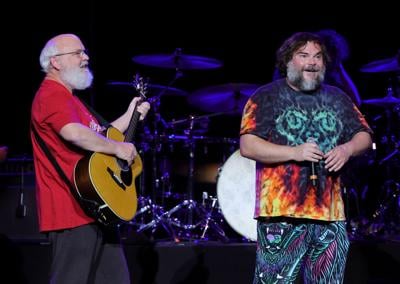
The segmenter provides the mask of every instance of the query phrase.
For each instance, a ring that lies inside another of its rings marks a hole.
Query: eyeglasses
[[[70,55],[75,55],[79,56],[78,55],[82,57],[84,55],[88,55],[88,50],[84,49],[85,50],[78,50],[70,52],[56,54],[52,56],[56,57],[59,56],[67,55],[72,54]]]

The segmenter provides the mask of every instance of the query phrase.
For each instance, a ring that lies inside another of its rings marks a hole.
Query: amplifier
[[[0,234],[4,234],[11,239],[24,240],[42,240],[46,239],[44,234],[39,233],[35,193],[35,183],[33,162],[32,158],[24,157],[18,158],[9,158],[0,164],[0,214],[3,220],[0,224]]]

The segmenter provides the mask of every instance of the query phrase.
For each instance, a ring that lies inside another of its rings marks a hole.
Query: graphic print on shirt
[[[284,81],[277,81],[259,88],[246,104],[243,114],[240,134],[253,134],[277,145],[296,146],[301,145],[311,138],[317,143],[322,152],[326,153],[338,145],[345,143],[357,132],[369,128],[361,114],[344,94],[338,89],[327,86],[311,94],[293,91]],[[312,185],[309,180],[311,170],[310,163],[305,161],[301,162],[289,161],[284,163],[272,164],[257,163],[256,188],[256,203],[255,216],[287,216],[301,218],[309,218],[323,220],[344,220],[344,208],[341,194],[339,172],[327,172],[323,159],[316,166],[318,177],[318,182],[317,186]]]
[[[340,133],[342,133],[343,127],[343,123],[337,119],[337,114],[332,109],[322,108],[307,110],[295,106],[291,106],[283,111],[276,120],[277,131],[287,139],[289,145],[300,145],[306,142],[311,136],[323,152],[326,152],[333,148],[338,142]]]

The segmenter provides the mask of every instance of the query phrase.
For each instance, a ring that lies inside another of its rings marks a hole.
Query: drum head
[[[239,150],[236,150],[228,159],[224,164],[220,173],[217,184],[217,195],[220,208],[227,222],[236,232],[250,240],[256,241],[257,237],[257,221],[253,218],[255,203],[255,180],[256,176],[255,161],[246,158],[240,155]]]

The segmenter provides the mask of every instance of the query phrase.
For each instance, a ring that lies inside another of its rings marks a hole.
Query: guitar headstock
[[[146,94],[147,94],[148,80],[144,78],[137,74],[136,73],[133,83],[135,89],[139,94],[142,100],[146,100],[147,99]]]

